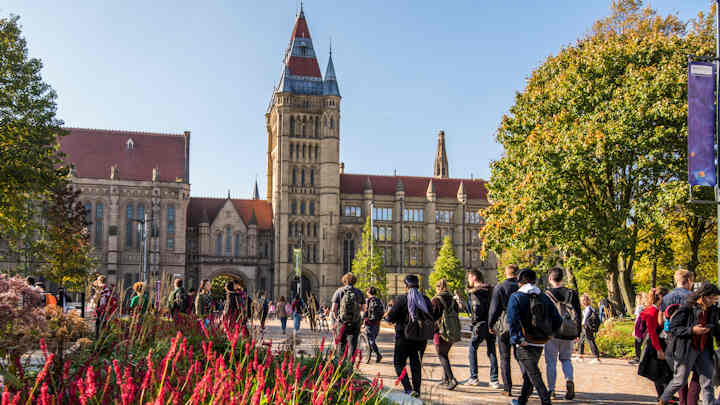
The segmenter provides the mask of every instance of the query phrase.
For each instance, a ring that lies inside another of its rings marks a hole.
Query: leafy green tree
[[[445,236],[443,243],[435,261],[433,269],[429,276],[430,289],[434,291],[435,284],[441,279],[446,279],[449,291],[452,293],[454,291],[463,292],[465,288],[465,273],[461,261],[456,255],[452,242],[449,236]]]
[[[380,297],[386,297],[387,291],[386,270],[384,266],[384,260],[377,250],[372,248],[374,241],[372,237],[371,221],[368,215],[363,229],[361,246],[354,259],[352,265],[352,269],[357,278],[356,287],[363,291],[372,286],[376,288]]]
[[[65,133],[61,130],[62,121],[56,118],[56,95],[52,88],[42,80],[40,73],[42,66],[40,60],[29,57],[27,44],[22,35],[17,15],[7,18],[0,18],[0,103],[0,239],[5,239],[16,252],[23,248],[27,254],[41,227],[41,220],[33,208],[38,201],[45,201],[68,171],[62,164],[62,158],[58,152],[58,137]]]
[[[633,268],[640,255],[638,247],[649,225],[648,213],[657,206],[663,183],[686,177],[687,113],[687,55],[704,53],[709,49],[707,41],[708,24],[703,19],[688,32],[687,26],[674,15],[663,17],[637,0],[613,1],[611,15],[596,22],[588,35],[550,57],[532,73],[524,90],[516,95],[516,101],[502,121],[496,137],[505,149],[504,157],[493,163],[488,196],[494,204],[486,210],[487,225],[483,233],[489,248],[498,252],[507,246],[545,251],[555,248],[570,253],[588,268],[602,271],[610,300],[616,309],[623,311],[634,307]],[[579,285],[584,285],[583,274],[576,272]]]

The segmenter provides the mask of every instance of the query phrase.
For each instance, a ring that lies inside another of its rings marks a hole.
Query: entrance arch
[[[217,270],[211,273],[207,278],[211,283],[214,279],[218,277],[223,276],[236,280],[239,284],[245,288],[246,292],[251,296],[254,292],[254,287],[253,285],[246,275],[239,271],[232,269],[226,269]]]
[[[303,269],[302,274],[301,291],[304,297],[306,297],[308,293],[312,293],[316,296],[318,296],[319,282],[316,276],[310,271],[306,269]],[[293,271],[288,277],[287,284],[289,289],[288,296],[291,297],[295,295],[297,290],[298,279]]]

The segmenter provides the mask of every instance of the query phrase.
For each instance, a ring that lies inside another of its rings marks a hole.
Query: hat
[[[521,281],[525,280],[526,281],[531,283],[535,283],[537,280],[537,274],[532,270],[528,268],[524,268],[519,272],[518,276],[518,280]]]
[[[418,288],[419,286],[419,279],[416,275],[412,274],[410,274],[406,276],[404,281],[405,285],[409,288]]]

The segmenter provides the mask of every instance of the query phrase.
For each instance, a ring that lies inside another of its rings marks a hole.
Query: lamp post
[[[464,194],[458,198],[462,206],[462,263],[464,267],[467,267],[466,264],[467,263],[466,258],[466,233],[465,229],[466,215],[466,207],[467,199]]]
[[[133,219],[132,221],[138,223],[138,230],[141,231],[142,239],[142,245],[143,253],[141,257],[141,269],[143,282],[147,285],[148,281],[147,267],[148,245],[147,241],[148,237],[148,232],[149,216],[146,212],[143,219]]]

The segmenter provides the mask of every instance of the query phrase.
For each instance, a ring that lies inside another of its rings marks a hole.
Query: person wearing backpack
[[[432,304],[429,298],[419,292],[419,279],[415,274],[410,274],[405,277],[404,282],[407,294],[396,297],[391,308],[388,312],[385,320],[395,325],[395,342],[393,363],[398,377],[402,375],[406,364],[409,360],[412,379],[412,386],[406,373],[400,381],[406,393],[414,397],[419,397],[422,379],[422,368],[421,359],[427,345],[427,341],[433,338],[436,320],[431,312]]]
[[[183,287],[183,279],[176,279],[174,282],[174,289],[171,293],[168,298],[168,308],[173,319],[178,313],[185,312],[188,306],[189,298]]]
[[[364,323],[366,333],[371,351],[368,361],[369,362],[372,356],[372,352],[376,354],[376,362],[380,363],[383,357],[380,352],[376,342],[377,335],[379,334],[380,322],[384,314],[385,309],[381,299],[377,297],[377,290],[374,286],[367,289],[368,298],[365,305],[366,309],[366,315]]]
[[[442,365],[444,374],[442,379],[441,386],[445,386],[449,390],[454,390],[458,384],[453,374],[449,358],[449,353],[454,343],[461,341],[461,327],[458,314],[459,310],[459,306],[453,296],[449,293],[447,283],[445,279],[440,279],[436,284],[436,294],[431,301],[434,318],[438,319],[437,326],[433,339],[436,351]]]
[[[519,287],[517,281],[518,265],[511,264],[505,267],[505,280],[494,288],[490,305],[489,318],[490,333],[496,336],[496,340],[500,359],[500,367],[503,380],[503,395],[510,397],[512,390],[511,363],[511,352],[512,346],[510,342],[509,328],[506,321],[507,306],[510,296],[517,291]]]
[[[363,292],[353,286],[357,280],[353,273],[346,273],[342,278],[343,286],[336,290],[332,298],[332,307],[331,311],[336,314],[337,326],[336,343],[339,349],[338,355],[346,355],[349,359],[354,355],[357,349],[358,341],[362,320],[362,312],[365,301]],[[348,349],[348,339],[350,344]]]
[[[601,325],[600,315],[599,315],[597,310],[593,307],[591,299],[588,294],[582,294],[581,303],[584,308],[582,312],[582,326],[581,335],[578,341],[578,350],[580,356],[584,355],[585,344],[586,340],[595,359],[589,362],[592,364],[600,363],[600,355],[599,350],[595,341],[595,337]],[[579,357],[576,361],[582,361],[581,357]]]
[[[522,371],[523,381],[520,396],[511,403],[515,405],[526,405],[534,389],[540,398],[542,405],[551,405],[550,394],[544,382],[538,365],[544,346],[562,325],[562,319],[551,300],[536,287],[537,275],[533,270],[523,268],[518,277],[519,289],[509,298],[507,314],[511,343],[516,345],[516,358]]]
[[[487,353],[490,363],[489,387],[497,389],[501,387],[498,381],[498,366],[495,348],[495,335],[489,333],[488,317],[492,292],[492,287],[484,283],[482,273],[476,269],[472,269],[467,274],[469,308],[471,317],[472,333],[468,348],[469,366],[470,375],[468,380],[463,384],[470,385],[480,385],[478,378],[477,351],[483,341],[486,341],[487,349]]]
[[[571,400],[575,397],[574,374],[574,368],[571,360],[574,340],[580,336],[582,315],[577,291],[564,287],[563,282],[564,273],[563,269],[556,267],[550,270],[548,274],[548,283],[550,287],[545,293],[552,302],[563,320],[561,326],[551,339],[546,343],[545,348],[546,374],[548,387],[552,399],[556,399],[555,387],[557,371],[556,366],[559,359],[566,382],[566,392],[565,399]]]

